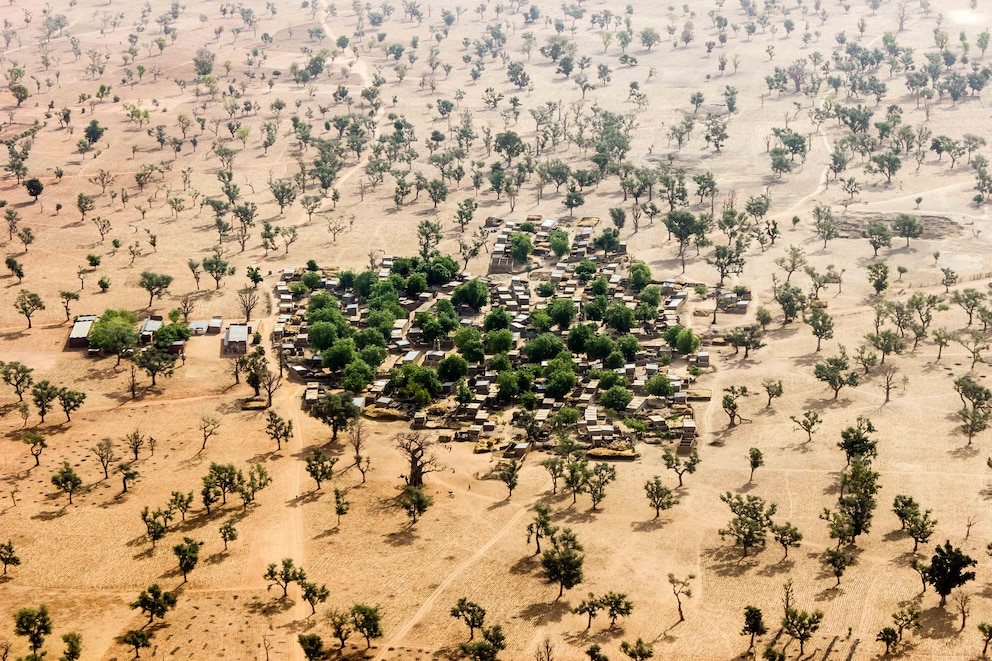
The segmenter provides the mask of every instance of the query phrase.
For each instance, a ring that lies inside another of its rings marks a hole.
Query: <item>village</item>
[[[637,307],[637,295],[628,288],[629,257],[623,247],[610,255],[592,248],[592,227],[599,219],[588,218],[578,223],[570,254],[558,260],[548,247],[549,234],[559,228],[559,221],[531,217],[525,221],[535,225],[534,257],[549,266],[510,275],[513,260],[506,249],[521,223],[499,221],[488,275],[480,278],[464,272],[438,289],[401,302],[409,316],[394,321],[388,347],[390,354],[365,392],[354,395],[354,403],[368,419],[409,420],[412,429],[436,429],[441,440],[475,442],[477,451],[497,451],[507,458],[521,458],[532,449],[550,450],[553,446],[552,425],[556,413],[566,406],[577,408],[581,416],[575,428],[578,440],[590,447],[590,457],[636,458],[636,442],[673,443],[680,454],[688,454],[695,446],[697,431],[691,402],[708,401],[712,393],[695,385],[711,369],[709,351],[697,351],[683,357],[662,339],[666,329],[679,325],[685,302],[696,285],[679,278],[658,281],[663,298],[654,318],[643,320],[630,329],[640,348],[619,367],[609,368],[633,394],[623,410],[611,410],[600,403],[603,360],[575,357],[576,386],[560,398],[547,393],[543,379],[535,380],[534,426],[522,432],[506,422],[507,398],[499,396],[498,373],[486,363],[469,361],[463,382],[442,381],[440,398],[428,406],[420,406],[397,395],[397,389],[388,376],[392,369],[413,365],[435,369],[456,347],[450,336],[429,342],[416,324],[417,313],[433,310],[438,300],[449,299],[457,286],[476,278],[486,284],[492,306],[508,312],[512,343],[505,355],[515,370],[529,361],[523,347],[540,334],[531,322],[533,312],[546,309],[550,298],[537,295],[540,284],[553,283],[556,296],[572,301],[579,310],[591,297],[592,279],[581,281],[575,270],[581,262],[592,262],[609,284],[607,299],[621,302],[632,311]],[[307,297],[295,297],[289,289],[307,270],[285,269],[275,289],[280,311],[271,336],[289,371],[306,382],[302,405],[307,411],[328,392],[340,387],[340,371],[322,367],[321,353],[311,348],[306,317]],[[339,296],[346,319],[357,329],[365,328],[370,311],[365,301],[350,291]],[[461,327],[481,328],[484,314],[464,304],[456,307]],[[648,393],[647,382],[659,374],[670,383],[670,395],[657,397]],[[383,255],[376,276],[384,282],[391,272],[393,256]],[[337,293],[341,284],[332,272],[322,278],[322,289]],[[549,331],[565,342],[568,327]],[[459,388],[467,389],[472,398],[456,398]]]

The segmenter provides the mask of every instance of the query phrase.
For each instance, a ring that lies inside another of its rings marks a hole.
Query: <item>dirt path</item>
[[[373,658],[377,661],[384,659],[388,650],[399,646],[403,639],[419,621],[432,611],[436,600],[465,570],[483,558],[488,551],[513,528],[515,528],[528,510],[522,507],[506,524],[471,556],[457,566],[442,580],[431,594],[424,600],[420,607],[405,624],[396,631],[386,644],[381,645],[379,653]]]

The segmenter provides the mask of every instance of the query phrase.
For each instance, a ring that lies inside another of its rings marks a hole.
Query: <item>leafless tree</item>
[[[554,655],[555,647],[549,638],[545,638],[541,643],[538,649],[535,653],[535,661],[554,661]]]
[[[406,459],[409,467],[408,474],[402,477],[408,486],[417,487],[423,486],[424,476],[429,473],[444,471],[447,467],[439,462],[433,452],[432,447],[436,444],[436,440],[430,438],[419,432],[410,431],[398,434],[395,438],[395,446],[402,452]]]
[[[262,375],[260,382],[260,386],[267,393],[267,407],[271,407],[274,392],[281,386],[282,379],[280,374],[271,370],[266,369]]]
[[[183,316],[184,322],[188,322],[189,316],[193,311],[195,307],[195,300],[191,294],[185,294],[179,297],[179,302],[178,309]]]
[[[125,444],[131,451],[134,457],[134,461],[138,461],[141,448],[144,446],[147,439],[140,430],[134,430],[125,437]]]
[[[251,314],[258,305],[260,301],[258,290],[246,286],[237,291],[237,302],[243,313],[246,321],[250,321]]]
[[[900,374],[898,367],[890,363],[881,366],[879,372],[883,379],[882,386],[885,392],[885,403],[890,402],[890,396],[892,391],[897,388],[900,383],[905,383],[906,377],[899,378]]]
[[[970,612],[971,595],[963,592],[958,592],[953,599],[956,608],[962,617],[960,631],[965,629],[967,617]]]

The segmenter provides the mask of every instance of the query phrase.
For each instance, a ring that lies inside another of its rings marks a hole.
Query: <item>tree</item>
[[[534,247],[529,235],[521,232],[514,232],[510,237],[509,252],[514,262],[522,262],[526,263],[529,255],[533,253]]]
[[[219,244],[213,248],[212,254],[202,260],[202,264],[203,270],[211,276],[215,281],[215,290],[219,289],[220,284],[224,277],[234,274],[235,270],[223,256],[223,250]],[[242,306],[242,310],[246,312],[246,317],[250,316],[251,309],[245,308],[241,298],[239,297],[239,302]]]
[[[327,393],[313,408],[311,414],[326,425],[332,427],[332,442],[337,440],[338,431],[347,425],[349,420],[358,416],[358,410],[349,397],[331,393]]]
[[[650,52],[652,47],[653,47],[661,42],[661,36],[654,28],[644,28],[639,34],[640,43]]]
[[[316,613],[316,604],[326,602],[330,594],[329,589],[324,585],[320,585],[302,579],[299,583],[301,590],[301,594],[304,600],[311,606],[312,611],[311,615]]]
[[[121,477],[123,486],[122,493],[126,493],[129,481],[132,483],[138,479],[140,475],[138,471],[132,468],[131,463],[125,462],[120,462],[114,471]]]
[[[496,471],[497,477],[505,484],[508,489],[508,494],[507,499],[511,498],[513,490],[517,487],[520,467],[518,461],[512,460],[504,465]]]
[[[90,347],[98,349],[102,352],[117,355],[117,366],[127,351],[138,344],[138,334],[134,327],[137,322],[137,317],[127,309],[115,310],[111,309],[104,312],[91,328],[89,339]]]
[[[976,575],[974,571],[967,571],[968,568],[977,565],[977,561],[962,552],[960,548],[953,547],[948,540],[943,546],[937,546],[930,565],[926,580],[940,596],[940,606],[944,607],[948,596],[955,589],[975,579]]]
[[[904,629],[908,629],[912,630],[920,627],[920,619],[922,615],[922,611],[918,605],[911,604],[891,615],[897,630],[897,640],[901,642]]]
[[[60,292],[60,299],[62,300],[66,315],[66,320],[67,322],[71,319],[70,306],[72,301],[78,301],[80,297],[78,293],[69,291],[63,291]]]
[[[45,305],[40,296],[25,289],[21,289],[15,299],[14,304],[15,309],[27,319],[29,329],[32,329],[32,316],[37,312],[45,309]]]
[[[581,553],[583,548],[570,528],[565,528],[551,535],[550,540],[552,548],[545,550],[542,556],[541,563],[549,582],[559,584],[560,589],[556,601],[561,598],[565,589],[571,589],[582,582],[584,557]]]
[[[649,502],[656,512],[655,518],[660,517],[660,511],[670,509],[679,503],[679,500],[668,487],[664,486],[659,475],[654,477],[645,483],[645,489]]]
[[[82,479],[77,475],[68,461],[64,461],[62,466],[58,472],[51,478],[51,482],[55,487],[69,496],[69,504],[72,505],[72,495],[82,484]]]
[[[43,423],[47,413],[52,407],[52,403],[58,398],[59,392],[59,388],[55,386],[45,379],[34,385],[32,389],[32,398],[33,402],[37,408]]]
[[[66,645],[65,651],[58,661],[77,661],[80,659],[82,650],[82,636],[76,632],[69,632],[62,635],[62,640]]]
[[[677,578],[673,573],[669,573],[667,579],[670,586],[677,601],[680,622],[685,620],[682,605],[682,597],[690,598],[692,595],[689,583],[695,579],[695,575],[690,574],[684,578]]]
[[[763,453],[757,448],[750,448],[748,454],[750,469],[749,484],[753,479],[753,475],[756,469],[764,465]]]
[[[575,607],[570,611],[574,614],[581,614],[587,616],[587,631],[591,626],[592,622],[598,613],[605,605],[590,592],[588,598],[583,600]]]
[[[923,233],[924,227],[922,221],[915,216],[907,214],[898,214],[893,224],[893,228],[897,235],[906,239],[906,246],[908,249],[911,238],[919,238]]]
[[[364,636],[367,644],[368,649],[371,645],[371,640],[380,638],[383,634],[381,624],[382,615],[379,606],[370,606],[363,604],[354,604],[350,610],[353,628]]]
[[[224,544],[224,549],[226,552],[228,542],[234,542],[238,537],[238,529],[234,527],[234,519],[229,519],[223,523],[220,528],[220,537]]]
[[[931,510],[927,510],[922,512],[916,511],[905,523],[905,528],[906,532],[914,541],[913,554],[917,552],[919,543],[927,543],[934,532],[937,521],[930,517]]]
[[[781,625],[787,635],[800,642],[800,656],[804,655],[804,645],[816,632],[819,628],[824,615],[822,611],[817,610],[810,613],[787,606]]]
[[[203,439],[201,447],[201,451],[205,450],[207,442],[211,438],[219,433],[219,429],[221,422],[219,419],[211,416],[203,416],[200,421],[197,427],[201,432]]]
[[[39,196],[40,196],[44,189],[44,185],[38,178],[32,178],[22,182],[29,195],[33,197],[36,202]]]
[[[535,503],[532,508],[535,513],[533,521],[527,525],[528,544],[533,537],[536,544],[535,556],[541,553],[540,540],[545,537],[551,536],[557,531],[557,527],[552,524],[551,511],[550,507],[541,503]]]
[[[148,632],[141,630],[130,630],[120,638],[120,642],[135,649],[135,658],[140,658],[140,650],[151,646],[150,640],[151,636]]]
[[[844,386],[857,387],[860,383],[860,378],[856,371],[849,370],[849,362],[845,348],[841,346],[838,355],[827,358],[823,363],[817,363],[814,367],[814,375],[816,379],[824,382],[835,391],[833,399],[837,399],[839,392]]]
[[[52,623],[46,605],[42,605],[37,609],[27,607],[17,610],[14,616],[14,635],[26,637],[32,650],[31,659],[40,659],[37,652],[43,646],[45,637],[52,633]]]
[[[767,505],[762,498],[750,495],[743,497],[738,494],[733,496],[728,492],[720,496],[721,500],[726,503],[734,516],[725,528],[719,529],[720,538],[731,537],[742,547],[742,554],[745,558],[751,548],[761,548],[765,545],[766,532],[772,523],[771,518],[776,511],[777,507],[774,503]]]
[[[610,628],[612,629],[615,625],[616,620],[620,617],[626,617],[631,614],[634,606],[633,602],[628,599],[626,593],[617,593],[611,591],[600,597],[598,601],[607,611],[607,615],[610,620]]]
[[[420,254],[423,260],[428,260],[432,257],[437,254],[436,247],[443,236],[441,227],[439,223],[424,219],[417,225],[417,231],[418,243],[420,247]]]
[[[683,487],[683,475],[686,473],[694,473],[700,461],[698,452],[693,448],[685,462],[684,462],[669,450],[665,450],[662,457],[666,467],[676,473],[679,479],[679,487]]]
[[[992,642],[992,624],[982,622],[977,627],[982,635],[983,639],[983,648],[981,656],[985,659],[988,649],[989,643]]]
[[[288,443],[293,437],[293,421],[285,419],[273,410],[269,410],[267,414],[266,434],[277,443],[277,450],[281,450],[282,443]]]
[[[433,503],[433,498],[424,492],[422,488],[409,485],[407,485],[400,497],[398,502],[401,507],[411,517],[411,524],[415,524],[420,516],[422,516]]]
[[[450,615],[455,618],[461,618],[470,629],[470,634],[469,641],[474,640],[474,634],[476,629],[481,629],[484,625],[486,612],[483,607],[462,597],[458,601],[456,605],[450,609]]]
[[[153,584],[141,592],[137,600],[129,604],[132,610],[139,609],[149,617],[148,625],[152,624],[155,618],[163,619],[168,611],[175,608],[177,601],[177,595],[175,592],[163,591],[158,584]]]
[[[35,466],[40,466],[40,456],[43,450],[48,447],[45,437],[38,433],[29,431],[25,433],[22,441],[30,446],[30,453],[35,459]]]
[[[30,389],[33,384],[33,369],[26,366],[18,361],[10,361],[12,362],[0,363],[0,376],[5,384],[13,387],[14,391],[18,396],[18,401],[23,403],[23,396]]]
[[[424,483],[424,476],[430,473],[447,470],[445,466],[438,461],[433,451],[436,441],[418,432],[407,432],[396,435],[394,442],[396,448],[400,450],[405,459],[408,469],[403,477],[406,486],[422,487]]]
[[[186,584],[188,573],[192,571],[198,563],[200,549],[205,542],[195,540],[189,537],[184,537],[182,543],[174,545],[173,551],[178,560],[179,568],[183,575],[184,581]]]
[[[896,631],[893,627],[885,627],[876,635],[876,641],[881,642],[885,645],[885,654],[888,655],[898,642],[898,635]]]
[[[150,377],[152,386],[156,385],[157,376],[160,374],[167,377],[171,376],[177,359],[177,355],[169,353],[167,350],[154,345],[150,347],[134,353],[131,359],[136,367],[145,371]]]
[[[326,652],[324,648],[322,639],[316,634],[298,634],[297,640],[303,652],[305,658],[309,661],[314,661],[326,658]]]
[[[882,247],[891,247],[892,233],[887,224],[879,221],[870,221],[864,233],[873,249],[874,257],[878,257],[878,250]]]
[[[749,651],[754,648],[754,641],[756,636],[762,636],[767,632],[767,628],[763,620],[763,616],[762,612],[759,608],[751,606],[746,606],[744,612],[744,625],[740,635],[745,635],[750,636]]]
[[[7,574],[8,567],[15,567],[21,565],[21,559],[16,555],[14,547],[11,540],[6,543],[0,543],[0,561],[3,565],[3,575]]]
[[[256,308],[260,301],[260,297],[256,288],[246,286],[238,290],[236,297],[238,305],[245,317],[246,322],[250,321],[252,311]]]
[[[845,550],[841,549],[830,548],[825,551],[823,557],[823,562],[832,572],[836,578],[836,582],[835,586],[839,586],[842,576],[848,567],[856,563],[856,560],[853,555]]]
[[[328,457],[320,447],[314,449],[312,454],[306,458],[306,471],[315,481],[317,485],[317,489],[320,490],[323,482],[331,480],[333,476],[334,467],[338,460],[336,457]]]
[[[80,192],[77,196],[76,205],[81,214],[81,220],[85,221],[87,214],[95,208],[95,201],[93,197]]]
[[[148,292],[150,297],[148,305],[149,309],[156,297],[160,298],[167,292],[173,280],[173,276],[145,271],[141,273],[139,280],[138,286]]]
[[[67,422],[71,421],[71,412],[76,410],[81,407],[86,398],[86,392],[74,391],[63,387],[59,388],[57,396],[60,404],[67,417]]]
[[[654,656],[653,648],[649,644],[644,642],[640,637],[633,643],[626,641],[621,641],[620,650],[633,661],[646,661]],[[598,655],[598,647],[596,652]]]
[[[467,305],[477,312],[481,310],[489,301],[489,293],[488,286],[482,281],[477,278],[473,278],[455,287],[451,296],[451,303],[456,306],[463,305]]]
[[[590,494],[592,500],[593,510],[597,509],[599,503],[605,498],[605,490],[607,485],[616,480],[616,468],[604,462],[596,464],[586,479],[586,488]]]
[[[288,597],[288,586],[294,582],[306,581],[306,574],[304,570],[296,567],[294,561],[290,558],[284,558],[281,562],[281,566],[277,566],[274,562],[269,564],[265,573],[263,579],[269,582],[268,589],[275,585],[281,588],[283,592],[283,598]]]

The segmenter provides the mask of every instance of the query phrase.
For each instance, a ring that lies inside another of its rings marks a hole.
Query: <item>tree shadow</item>
[[[539,556],[535,555],[529,555],[521,558],[509,567],[509,574],[519,575],[530,574],[537,570],[540,566]]]
[[[570,632],[563,634],[563,637],[569,644],[580,647],[586,647],[592,644],[600,644],[607,643],[614,639],[624,635],[625,629],[621,624],[612,628],[597,628],[595,620],[591,628],[582,630],[577,632]]]
[[[219,564],[230,555],[227,550],[223,550],[214,553],[204,559],[205,564],[214,565]]]
[[[773,577],[779,574],[786,573],[791,573],[794,567],[795,561],[791,557],[786,559],[783,559],[776,563],[768,565],[757,572],[759,575]]]
[[[631,529],[635,532],[650,532],[659,529],[672,522],[670,518],[662,517],[658,517],[643,521],[635,521],[630,524]]]
[[[949,455],[957,459],[970,459],[976,457],[979,453],[979,448],[974,445],[966,445],[948,451]]]
[[[571,609],[566,601],[557,600],[550,603],[544,602],[539,602],[531,604],[525,607],[519,612],[518,617],[529,621],[536,626],[548,622],[560,622],[565,614],[569,613]]]
[[[755,568],[759,564],[754,554],[744,557],[736,546],[718,546],[704,549],[703,555],[709,557],[713,562],[712,566],[715,572],[722,576],[739,576]]]
[[[30,517],[32,520],[49,521],[60,518],[66,514],[65,508],[61,508],[63,509],[48,511],[41,511]]]
[[[560,520],[569,523],[586,523],[596,520],[592,510],[581,510],[569,508],[561,511]]]
[[[391,546],[398,547],[408,546],[420,539],[412,525],[407,527],[399,531],[388,533],[383,536],[387,544]]]
[[[322,532],[314,536],[313,539],[322,539],[334,537],[340,534],[340,530],[336,525],[335,527],[326,529]]]
[[[938,639],[947,638],[958,634],[958,628],[955,623],[957,618],[945,608],[935,607],[923,611],[921,619],[921,625],[918,631],[918,635],[923,638]]]
[[[247,607],[248,612],[252,614],[268,617],[278,614],[292,607],[293,603],[291,599],[281,596],[275,600],[264,601],[256,595],[248,602]]]

